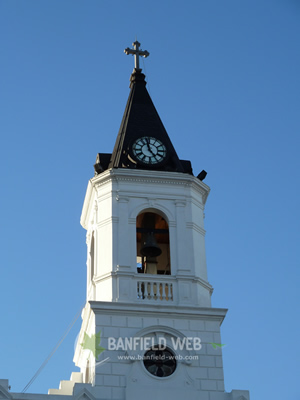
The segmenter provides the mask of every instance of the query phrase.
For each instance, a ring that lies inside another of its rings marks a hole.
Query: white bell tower
[[[202,182],[205,172],[195,177],[189,161],[179,159],[147,91],[145,80],[138,63],[139,56],[148,56],[149,52],[139,50],[140,43],[134,42],[134,49],[125,49],[126,54],[134,54],[136,67],[130,78],[130,93],[115,146],[112,154],[98,154],[95,166],[95,176],[89,181],[80,222],[87,232],[87,302],[82,314],[82,324],[74,359],[82,374],[81,385],[90,399],[146,400],[159,399],[183,399],[224,400],[249,399],[249,392],[236,390],[225,394],[224,387],[220,327],[227,310],[211,307],[212,287],[207,280],[205,247],[204,209],[210,188]],[[87,337],[93,340],[98,353],[83,345]]]
[[[213,289],[207,281],[205,252],[203,215],[205,202],[209,191],[208,186],[191,175],[173,172],[124,169],[107,170],[91,179],[88,186],[81,219],[81,224],[87,231],[88,256],[87,261],[87,300],[92,301],[142,303],[163,304],[181,306],[192,306],[211,307],[210,296]],[[143,236],[147,247],[148,236],[154,237],[155,245],[162,253],[156,257],[142,256]],[[150,220],[150,227],[144,227],[145,221]],[[151,261],[152,270],[149,270],[149,257]]]

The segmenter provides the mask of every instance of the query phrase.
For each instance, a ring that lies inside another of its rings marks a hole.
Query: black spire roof
[[[146,88],[145,76],[140,69],[135,68],[130,78],[130,92],[119,131],[112,154],[98,154],[95,166],[96,174],[111,168],[123,168],[183,172],[192,174],[192,167],[189,161],[180,160],[165,129],[161,120]]]

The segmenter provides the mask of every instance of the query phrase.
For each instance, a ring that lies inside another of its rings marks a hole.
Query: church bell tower
[[[84,388],[84,396],[93,399],[143,400],[178,399],[228,400],[249,399],[249,392],[237,390],[225,394],[224,385],[220,328],[227,310],[211,306],[212,287],[208,281],[205,250],[204,208],[210,189],[204,182],[205,171],[194,177],[190,161],[180,159],[146,89],[145,76],[139,66],[139,56],[147,57],[149,53],[140,49],[140,43],[135,41],[132,49],[126,48],[124,53],[134,55],[135,67],[130,78],[130,91],[120,128],[112,154],[98,153],[94,167],[96,175],[89,181],[81,217],[81,225],[86,229],[87,257],[87,302],[82,314],[82,325],[74,356],[75,364],[80,368],[81,374],[76,387]],[[88,339],[95,347],[85,345]]]

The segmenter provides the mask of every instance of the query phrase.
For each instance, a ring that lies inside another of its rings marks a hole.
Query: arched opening
[[[169,234],[169,228],[166,219],[160,214],[152,212],[143,212],[137,216],[136,223],[137,265],[137,271],[140,273],[171,275],[170,251]]]

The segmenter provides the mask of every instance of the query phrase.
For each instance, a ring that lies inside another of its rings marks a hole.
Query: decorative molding
[[[183,333],[176,329],[168,326],[158,325],[150,325],[152,326],[148,327],[142,329],[135,334],[135,337],[143,337],[152,334],[156,337],[163,337],[167,334],[176,338],[178,338],[177,337],[182,339],[186,336]]]
[[[113,272],[110,272],[94,277],[93,281],[96,285],[97,284],[102,281],[104,281],[111,278],[113,276]]]
[[[118,201],[116,197],[117,197],[117,193],[114,191],[110,191],[110,190],[104,193],[102,191],[98,191],[97,196],[98,196],[97,199],[100,206],[101,204],[101,203],[108,199],[112,199],[116,198],[117,202]]]
[[[186,200],[175,200],[174,202],[177,208],[178,207],[185,207],[186,205]]]
[[[128,203],[130,199],[128,198],[130,197],[126,197],[124,196],[119,194],[119,190],[116,197],[116,200],[120,202],[121,203]]]
[[[94,212],[97,212],[98,208],[98,204],[96,199],[94,202]]]
[[[87,219],[89,212],[91,199],[94,188],[97,192],[99,197],[98,187],[113,182],[118,183],[118,187],[122,182],[126,183],[128,182],[146,184],[153,184],[166,187],[175,185],[178,186],[189,187],[199,194],[202,198],[203,205],[205,204],[210,188],[205,184],[194,176],[182,173],[161,171],[147,171],[124,169],[110,169],[96,176],[89,181],[88,188],[85,199],[81,219],[81,224],[86,228]],[[105,198],[106,196],[111,197],[111,190],[107,193],[101,193],[101,200]],[[123,193],[122,196],[126,196],[131,197],[133,193],[132,191],[129,193]],[[156,195],[155,207],[158,207],[157,202],[161,196]],[[165,200],[174,200],[174,196]],[[137,189],[137,194],[141,195],[141,194]],[[192,193],[190,197],[194,197]],[[121,195],[119,191],[119,198]],[[171,221],[173,218],[169,218]]]
[[[175,276],[176,280],[181,281],[188,281],[193,283],[197,283],[199,284],[206,289],[208,289],[211,293],[213,292],[213,288],[208,282],[204,280],[199,277],[188,275],[179,275],[179,274]]]
[[[96,284],[100,282],[104,281],[111,278],[123,277],[125,276],[126,277],[133,278],[136,274],[135,273],[130,271],[131,269],[131,267],[123,266],[119,266],[118,264],[117,268],[117,271],[113,271],[100,275],[94,278],[93,282]],[[124,270],[118,269],[119,268],[128,268],[128,270]]]
[[[155,283],[160,282],[172,283],[174,286],[177,281],[177,283],[184,282],[196,283],[200,285],[206,289],[211,293],[213,292],[213,287],[206,281],[198,277],[190,275],[165,275],[143,274],[138,274],[131,271],[131,266],[121,266],[117,265],[117,271],[113,271],[94,277],[93,281],[95,284],[99,283],[108,279],[120,277],[127,277],[135,280],[146,281]]]
[[[143,200],[148,203],[148,197],[156,202],[167,201],[182,200],[186,201],[186,195],[182,193],[174,193],[170,194],[167,190],[171,187],[169,186],[166,191],[157,189],[157,191],[155,194],[155,199],[153,199],[153,188],[147,188],[147,186],[143,185],[142,188],[138,186],[131,185],[129,191],[127,186],[125,191],[125,185],[122,190],[118,189],[119,195],[126,196],[130,199],[132,198],[134,199],[138,198]],[[162,185],[162,188],[165,189]],[[102,195],[101,198],[102,200]]]
[[[153,209],[156,199],[154,198],[149,198],[147,199],[148,201],[149,207],[152,207]]]
[[[92,187],[100,186],[107,183],[112,181],[125,182],[151,183],[156,184],[171,185],[192,186],[195,190],[200,191],[202,195],[208,194],[210,190],[208,186],[194,176],[183,173],[176,172],[158,171],[147,171],[127,169],[110,169],[96,176],[90,180]]]
[[[206,231],[201,227],[200,226],[193,222],[187,222],[186,224],[186,228],[195,230],[196,231],[204,236],[206,235]]]
[[[97,223],[97,228],[100,228],[106,225],[110,225],[112,223],[118,223],[119,221],[119,217],[113,216],[112,216]]]
[[[118,272],[120,271],[124,271],[122,270],[127,271],[125,270],[130,271],[131,271],[131,266],[123,265],[117,265],[116,271]]]
[[[170,221],[175,221],[175,219],[173,215],[170,210],[159,202],[157,201],[153,207],[149,207],[149,203],[144,202],[144,203],[138,205],[130,212],[129,219],[133,218],[136,222],[136,218],[141,212],[145,210],[152,209],[153,211],[157,211],[163,213],[167,219],[167,221],[170,227]]]
[[[190,201],[192,204],[199,208],[203,211],[204,209],[204,204],[197,199],[193,197],[192,197]]]
[[[220,308],[204,307],[189,305],[180,306],[172,304],[165,304],[165,303],[158,308],[157,305],[147,303],[143,303],[143,313],[145,317],[150,317],[159,318],[170,317],[171,313],[173,318],[185,318],[190,316],[194,318],[196,314],[198,320],[205,320],[218,321],[221,323],[224,319],[227,312],[227,309]],[[141,307],[140,303],[119,302],[89,301],[92,311],[96,314],[105,315],[103,314],[112,315],[124,315],[125,311],[127,316],[133,316],[140,315],[141,311]]]

